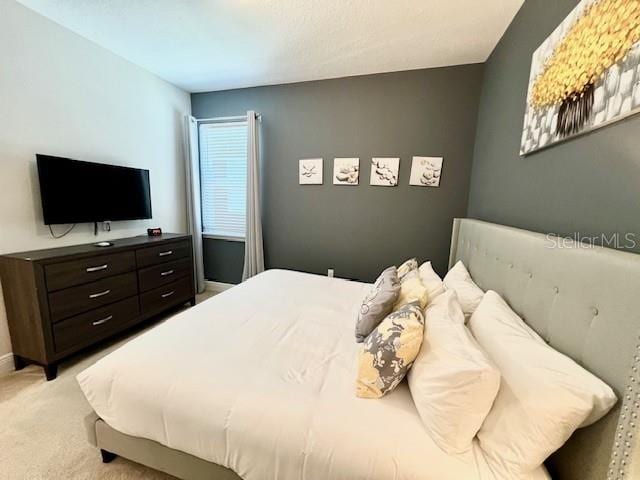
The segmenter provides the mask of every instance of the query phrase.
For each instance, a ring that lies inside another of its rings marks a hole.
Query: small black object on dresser
[[[56,378],[59,360],[185,302],[195,303],[195,295],[191,237],[187,235],[164,234],[155,237],[143,236],[115,240],[110,248],[98,248],[93,244],[80,245],[4,255],[0,257],[0,273],[16,370],[21,369],[30,362],[43,366],[48,380]]]

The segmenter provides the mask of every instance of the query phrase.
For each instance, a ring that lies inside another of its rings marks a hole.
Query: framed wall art
[[[358,185],[359,179],[359,158],[335,158],[334,161],[333,184],[338,185],[349,185],[354,186]]]
[[[316,158],[314,159],[303,159],[299,160],[299,185],[319,185],[323,184],[323,158]]]
[[[567,139],[599,128],[640,112],[640,2],[625,0],[582,0],[533,54],[528,89],[526,110],[521,141],[520,154],[525,155]]]
[[[398,183],[398,179],[400,158],[385,158],[375,157],[372,158],[370,179],[370,185],[377,186],[396,186]]]
[[[428,187],[439,187],[443,163],[443,157],[429,157],[413,156],[410,178],[410,185]]]

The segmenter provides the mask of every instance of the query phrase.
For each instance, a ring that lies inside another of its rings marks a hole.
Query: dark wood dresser
[[[186,235],[164,234],[157,237],[143,236],[113,240],[113,246],[103,247],[88,244],[11,254],[0,257],[0,273],[16,370],[22,369],[28,362],[43,365],[48,381],[57,376],[57,364],[61,359],[174,307],[189,301],[195,305],[195,296],[191,237]]]

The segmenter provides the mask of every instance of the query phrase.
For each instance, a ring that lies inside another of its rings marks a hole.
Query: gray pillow
[[[358,317],[355,330],[356,342],[361,343],[372,332],[391,311],[398,298],[400,291],[400,283],[398,278],[396,266],[392,266],[383,271],[376,281],[373,288],[365,298],[361,306]]]

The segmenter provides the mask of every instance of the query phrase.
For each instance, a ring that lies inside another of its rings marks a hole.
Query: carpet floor
[[[45,381],[41,367],[30,366],[18,372],[13,372],[0,378],[0,480],[64,480],[69,479],[94,480],[127,480],[131,479],[158,480],[168,480],[172,477],[119,457],[109,464],[103,464],[98,450],[88,443],[84,428],[83,419],[91,410],[75,379],[76,374],[139,334],[158,325],[161,321],[140,330],[134,331],[107,344],[103,343],[96,349],[84,352],[60,364],[58,378],[50,382]],[[198,296],[198,303],[209,297],[211,293],[207,292]]]

